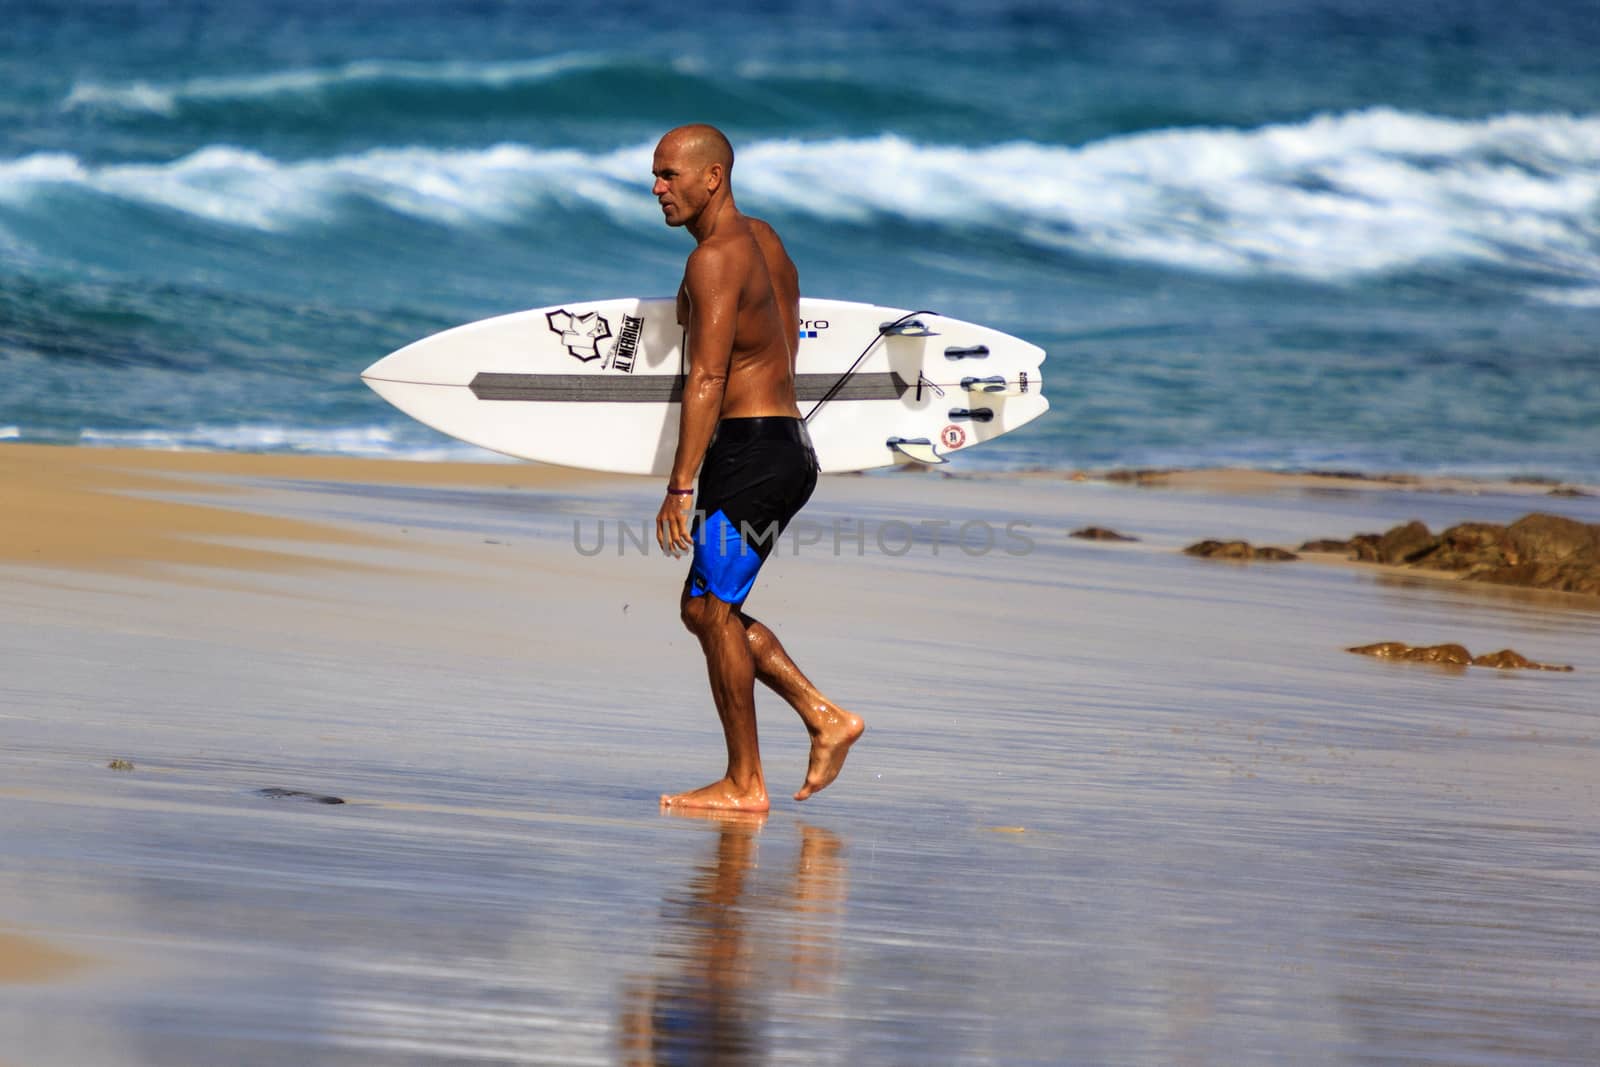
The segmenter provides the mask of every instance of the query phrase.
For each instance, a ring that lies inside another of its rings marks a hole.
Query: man
[[[685,228],[696,238],[678,294],[678,320],[685,327],[688,362],[675,464],[655,523],[660,547],[674,555],[693,549],[693,561],[679,605],[683,622],[701,643],[728,750],[726,775],[706,787],[660,799],[664,807],[764,812],[770,808],[759,754],[753,683],[758,678],[796,709],[811,736],[808,772],[795,800],[804,800],[833,781],[865,723],[823,696],[790,659],[771,630],[741,610],[758,572],[784,526],[807,501],[816,483],[818,466],[794,394],[794,365],[798,346],[799,274],[772,227],[737,210],[730,187],[733,151],[724,134],[709,125],[691,125],[672,130],[660,140],[653,157],[654,190],[668,226]],[[699,473],[698,521],[693,482]]]

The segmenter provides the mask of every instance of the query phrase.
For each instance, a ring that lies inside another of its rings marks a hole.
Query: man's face
[[[656,179],[652,191],[662,208],[666,224],[675,227],[684,226],[697,217],[710,198],[707,168],[691,155],[679,141],[668,138],[658,144],[653,159],[652,171]]]

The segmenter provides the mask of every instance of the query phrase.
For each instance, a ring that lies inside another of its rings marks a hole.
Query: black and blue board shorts
[[[694,549],[688,582],[690,596],[713,595],[726,603],[739,605],[747,598],[760,569],[775,547],[780,533],[810,498],[818,479],[819,465],[803,420],[791,417],[724,418],[719,424],[703,462],[699,478],[698,509],[693,529]]]

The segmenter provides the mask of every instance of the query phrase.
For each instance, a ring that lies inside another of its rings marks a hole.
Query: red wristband
[[[674,488],[669,486],[666,491],[670,495],[693,495],[695,491],[693,488]]]

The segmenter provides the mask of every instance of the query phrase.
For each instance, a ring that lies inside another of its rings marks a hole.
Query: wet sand
[[[629,1063],[1098,1064],[1588,1063],[1600,1041],[1600,837],[1594,830],[1600,603],[1317,563],[1233,564],[1182,556],[1201,537],[1289,543],[1405,522],[1506,521],[1532,509],[1527,491],[1186,480],[1163,488],[1032,478],[826,478],[749,603],[822,687],[870,722],[838,783],[802,805],[787,799],[805,773],[805,735],[790,710],[761,694],[763,745],[775,810],[763,820],[662,817],[655,797],[714,777],[722,747],[696,646],[675,620],[682,564],[638,548],[658,500],[656,483],[502,464],[443,465],[5,447],[0,447],[0,729],[0,1055],[8,1067],[233,1064]],[[1351,657],[1344,648],[1382,640],[1514,648],[1573,674],[1445,668]],[[1536,508],[1600,522],[1596,499],[1539,499]],[[1140,537],[1123,545],[1068,538],[1090,524]]]

